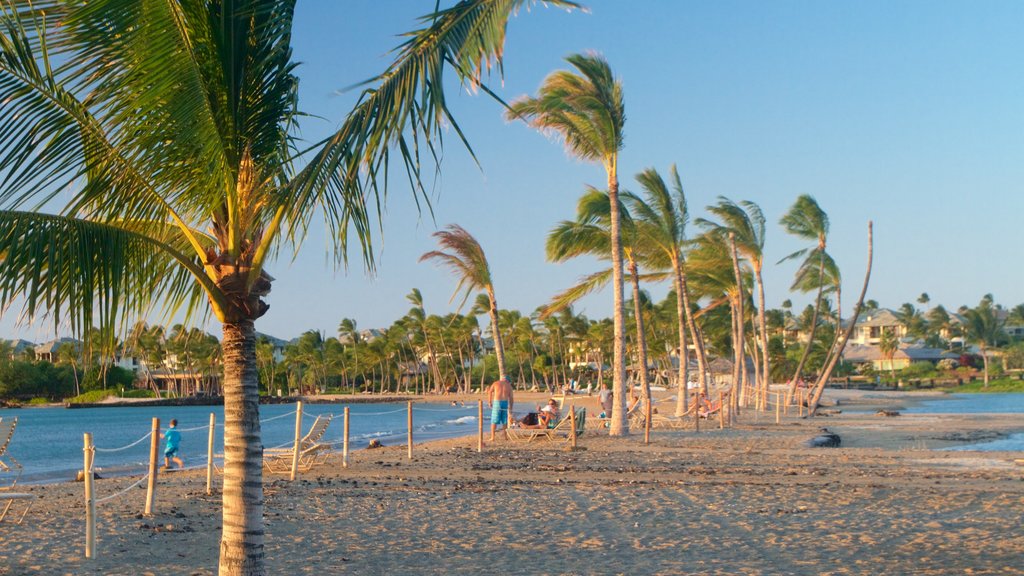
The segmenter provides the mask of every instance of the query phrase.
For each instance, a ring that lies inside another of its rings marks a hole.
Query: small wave
[[[476,416],[464,416],[459,418],[445,421],[445,425],[446,424],[460,425],[473,423],[477,420]]]

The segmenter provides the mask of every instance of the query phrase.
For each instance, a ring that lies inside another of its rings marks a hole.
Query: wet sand
[[[644,445],[642,432],[615,439],[590,429],[573,452],[563,443],[513,444],[502,439],[477,454],[475,437],[417,445],[411,462],[403,445],[353,452],[349,469],[342,469],[339,454],[292,483],[279,476],[266,476],[266,554],[270,574],[886,574],[1024,574],[1024,469],[1021,452],[934,451],[978,439],[1024,431],[1021,415],[875,415],[875,409],[898,410],[921,394],[829,391],[829,401],[841,400],[829,416],[808,420],[791,415],[776,426],[773,414],[744,413],[737,427],[722,430],[707,422],[699,432],[656,430],[650,445]],[[97,559],[82,559],[84,505],[81,483],[21,488],[37,497],[23,524],[0,523],[0,574],[216,574],[221,495],[205,496],[205,473],[190,471],[161,476],[155,516],[141,517],[145,491],[141,488],[98,506]],[[822,425],[842,436],[842,448],[805,448],[804,444]],[[135,479],[98,480],[97,497],[117,492]],[[516,403],[522,407],[542,401],[539,395]]]

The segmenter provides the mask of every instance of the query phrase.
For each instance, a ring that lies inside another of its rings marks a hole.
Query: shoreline
[[[887,418],[860,410],[906,407],[916,394],[849,391],[830,396],[835,413],[811,420],[789,416],[776,426],[773,415],[745,412],[736,428],[654,431],[650,445],[644,445],[642,432],[615,439],[588,429],[573,452],[563,443],[513,443],[500,439],[476,453],[476,434],[416,444],[410,461],[404,445],[351,451],[349,468],[342,468],[339,453],[293,482],[267,473],[264,486],[268,572],[300,574],[348,573],[429,574],[478,573],[544,558],[533,574],[876,574],[1021,573],[1018,560],[1024,553],[1024,490],[1020,452],[936,451],[965,442],[951,439],[967,431],[1024,432],[1020,415],[961,415],[907,414]],[[15,574],[121,574],[130,566],[157,574],[216,574],[220,516],[219,476],[212,496],[206,496],[203,469],[161,475],[154,517],[141,517],[145,489],[136,489],[98,506],[97,559],[81,559],[84,505],[81,485],[64,483],[24,487],[35,498],[22,526],[11,526],[0,534],[0,564]],[[823,425],[843,436],[841,448],[815,449],[803,445]],[[116,493],[138,480],[138,476],[97,481],[97,499]]]

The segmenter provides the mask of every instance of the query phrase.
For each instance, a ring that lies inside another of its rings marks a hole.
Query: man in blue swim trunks
[[[488,402],[492,408],[491,419],[491,433],[490,440],[494,442],[497,425],[501,425],[503,429],[507,428],[513,408],[513,389],[509,383],[504,377],[492,383],[488,390]]]
[[[163,436],[166,440],[166,445],[164,453],[165,457],[165,462],[164,469],[170,468],[170,462],[172,459],[179,468],[184,468],[183,460],[178,455],[181,437],[180,432],[176,430],[177,420],[171,419],[169,428]]]

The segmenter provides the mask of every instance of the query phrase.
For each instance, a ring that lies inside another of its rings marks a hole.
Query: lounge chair
[[[15,522],[16,524],[20,525],[31,507],[32,494],[24,493],[0,492],[0,501],[6,501],[0,513],[0,523],[2,523],[7,516],[15,500],[29,500],[28,504]]]
[[[313,467],[326,461],[330,446],[326,443],[320,443],[332,419],[333,415],[317,416],[308,433],[299,440],[299,456],[298,467],[300,471],[307,471]],[[290,473],[294,454],[294,447],[290,448],[270,449],[264,450],[264,465],[270,473]]]
[[[537,439],[553,440],[570,438],[572,433],[572,419],[567,412],[553,427],[545,428],[512,428],[505,430],[510,440],[528,443]],[[576,423],[576,436],[583,435],[586,424],[586,408],[574,408]]]
[[[0,481],[3,485],[1,489],[10,489],[16,484],[23,471],[21,464],[8,453],[9,447],[18,421],[18,417],[8,420],[4,420],[0,419],[0,476]],[[11,479],[8,485],[6,475],[15,474],[12,481]]]

